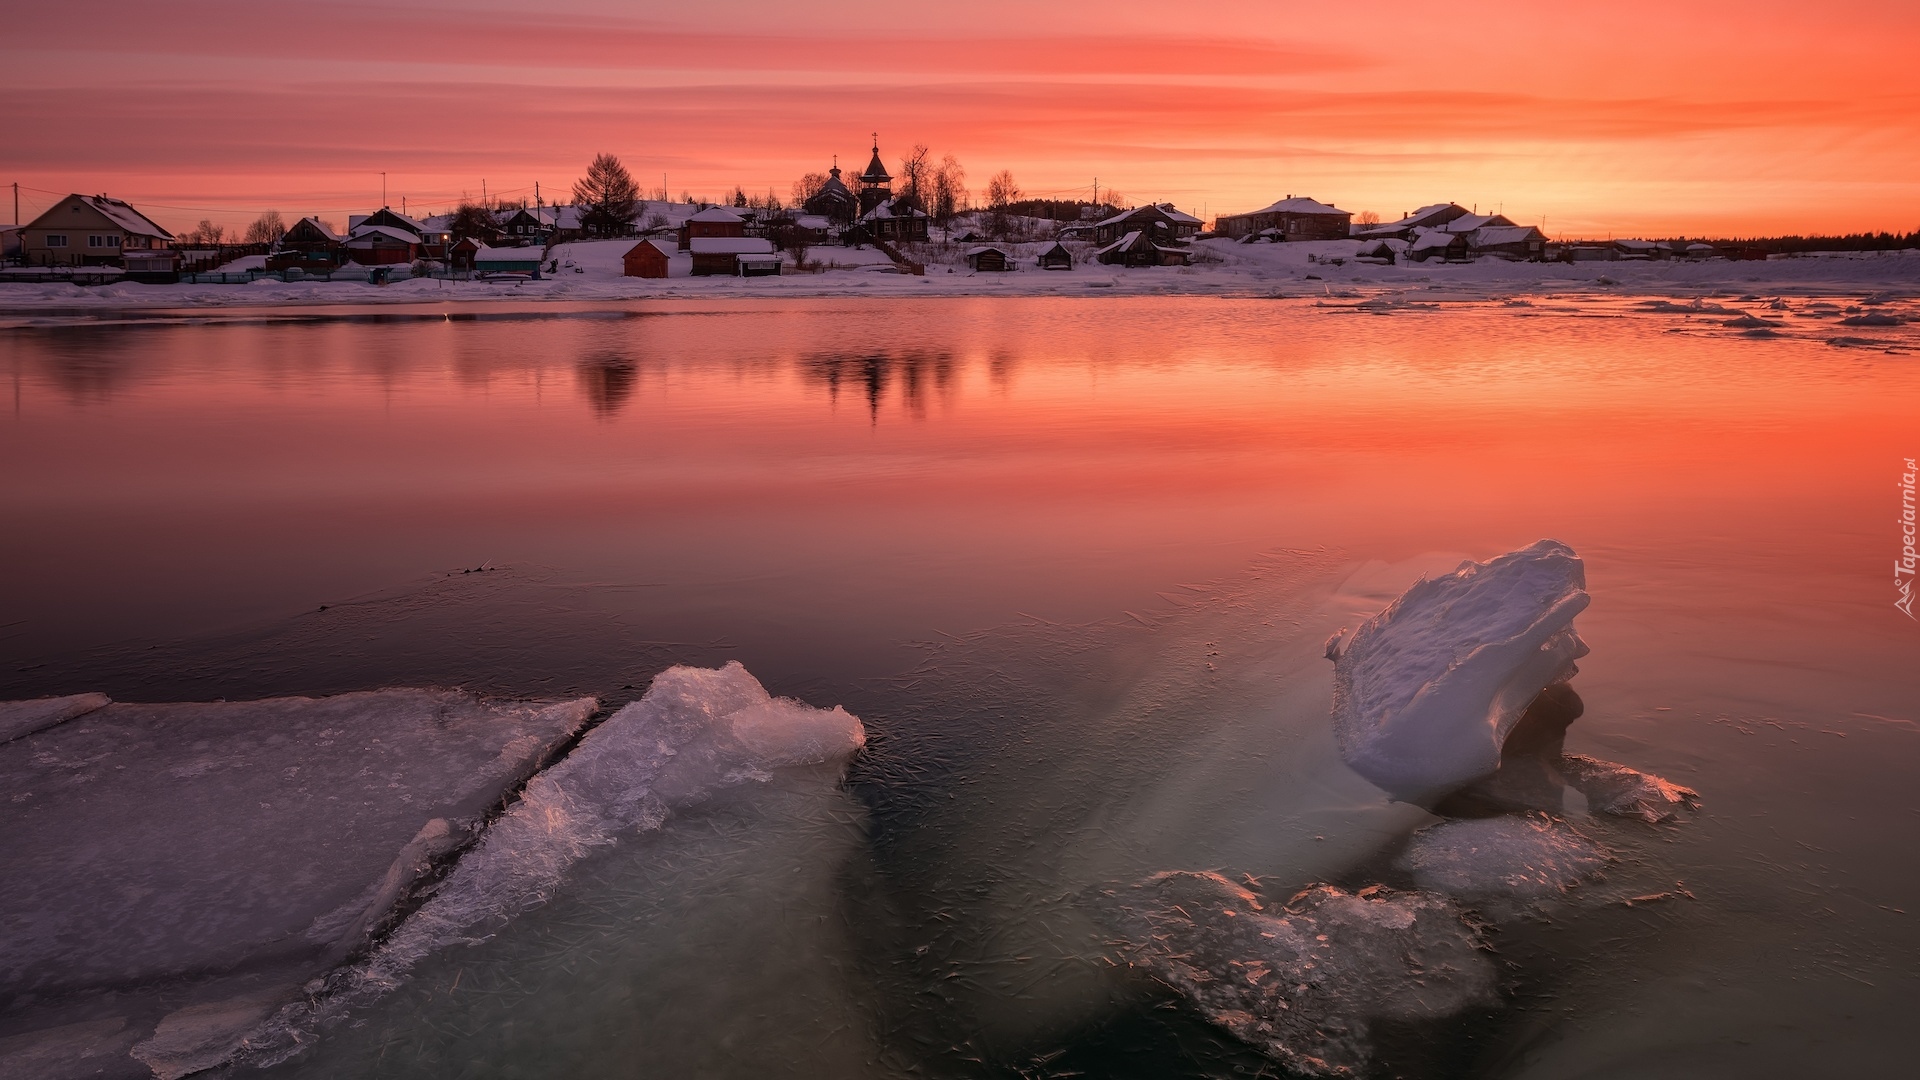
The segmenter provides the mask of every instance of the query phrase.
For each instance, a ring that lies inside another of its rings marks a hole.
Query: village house
[[[299,220],[275,243],[266,260],[266,269],[273,271],[296,269],[306,272],[326,273],[348,262],[347,238],[336,232],[316,217],[310,216]]]
[[[1092,225],[1092,240],[1098,244],[1108,244],[1132,232],[1139,231],[1152,235],[1157,243],[1174,243],[1196,236],[1202,223],[1199,219],[1176,210],[1169,204],[1150,204],[1109,216]]]
[[[499,231],[503,240],[510,245],[519,246],[545,245],[555,233],[558,216],[554,209],[543,207],[529,208],[523,207],[498,213]]]
[[[21,229],[21,258],[30,266],[124,266],[123,252],[171,253],[176,237],[125,202],[102,195],[88,196],[71,193]]]
[[[1410,261],[1425,262],[1434,259],[1445,261],[1460,261],[1468,258],[1470,251],[1468,239],[1464,234],[1452,232],[1442,228],[1423,228],[1415,231],[1409,240],[1407,256]]]
[[[655,239],[647,239],[639,242],[623,256],[623,275],[629,277],[652,278],[667,278],[672,276],[672,268],[677,256],[677,249],[667,241]]]
[[[1470,251],[1475,255],[1491,255],[1512,260],[1539,261],[1544,260],[1547,238],[1541,230],[1533,226],[1505,225],[1486,225],[1467,234]]]
[[[990,246],[981,246],[968,249],[963,256],[969,268],[974,271],[999,272],[1013,269],[1012,261],[1007,252],[999,248]]]
[[[883,241],[907,241],[926,242],[929,236],[929,216],[915,204],[910,196],[903,195],[884,200],[876,204],[860,218],[859,224],[872,239]]]
[[[385,225],[363,225],[353,230],[345,244],[351,261],[363,265],[392,265],[410,263],[421,257],[422,246],[418,235],[409,231]]]
[[[1037,268],[1044,270],[1072,270],[1072,255],[1064,245],[1056,241],[1040,252],[1036,259]]]
[[[739,236],[693,237],[690,242],[692,276],[741,275],[743,270],[743,256],[748,267],[765,272],[766,264],[764,259],[756,260],[751,256],[764,256],[773,258],[772,272],[778,274],[778,258],[770,241],[764,238]]]
[[[691,241],[700,238],[739,238],[747,236],[747,222],[745,216],[731,209],[720,207],[712,207],[693,214],[679,228],[678,246],[681,251],[691,250]]]
[[[1469,216],[1470,212],[1466,208],[1453,203],[1430,204],[1405,215],[1398,221],[1367,226],[1357,226],[1352,229],[1353,236],[1369,239],[1410,239],[1415,229],[1440,228],[1458,219]]]
[[[1187,248],[1157,242],[1148,230],[1137,230],[1126,235],[1095,252],[1095,258],[1101,263],[1132,268],[1168,265],[1188,265],[1189,253]]]
[[[1264,236],[1283,241],[1332,240],[1348,238],[1351,230],[1351,213],[1306,197],[1289,196],[1257,211],[1233,215],[1221,215],[1216,221],[1215,230],[1218,235],[1234,239]]]

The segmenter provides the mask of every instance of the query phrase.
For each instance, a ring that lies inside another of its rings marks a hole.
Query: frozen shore
[[[219,1063],[263,1019],[366,944],[433,861],[470,841],[491,811],[584,724],[598,705],[593,698],[541,703],[497,703],[450,691],[388,690],[331,697],[181,704],[140,704],[54,698],[71,717],[0,745],[0,827],[7,839],[0,856],[0,1076],[180,1077]]]
[[[1195,266],[1128,269],[1081,262],[1068,271],[1036,271],[1027,258],[1011,273],[971,273],[960,258],[963,246],[936,245],[909,253],[925,264],[925,275],[901,274],[869,249],[820,248],[809,252],[808,262],[833,268],[758,278],[692,277],[649,279],[622,277],[620,257],[633,241],[576,242],[553,249],[562,269],[539,280],[451,281],[425,277],[372,286],[362,275],[288,283],[266,278],[246,284],[99,285],[0,283],[0,316],[131,310],[206,309],[264,306],[513,302],[804,298],[874,296],[1106,296],[1209,295],[1343,301],[1396,298],[1401,302],[1602,294],[1683,298],[1878,295],[1891,299],[1920,298],[1920,252],[1836,253],[1760,261],[1521,263],[1487,259],[1465,264],[1417,263],[1378,265],[1354,261],[1355,241],[1243,245],[1216,239],[1194,244]]]

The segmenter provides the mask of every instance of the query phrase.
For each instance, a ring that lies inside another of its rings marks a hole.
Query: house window
[[[64,248],[68,246],[68,237],[64,234],[48,234],[46,237],[46,246],[49,248]]]

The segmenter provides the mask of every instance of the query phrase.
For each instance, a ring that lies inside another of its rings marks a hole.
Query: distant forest
[[[1881,251],[1920,248],[1920,229],[1905,235],[1886,232],[1849,234],[1837,236],[1797,236],[1720,239],[1680,237],[1670,239],[1694,243],[1706,243],[1718,248],[1736,248],[1752,252],[1770,254],[1788,254],[1843,251]]]

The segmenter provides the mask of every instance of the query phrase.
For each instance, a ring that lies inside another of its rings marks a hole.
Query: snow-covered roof
[[[382,225],[363,225],[352,230],[347,242],[351,246],[372,246],[377,239],[383,238],[395,240],[415,245],[421,241],[419,236],[401,229]]]
[[[1202,219],[1178,210],[1170,204],[1159,204],[1158,207],[1163,214],[1176,223],[1198,225],[1203,224]]]
[[[540,249],[532,247],[499,247],[481,246],[474,253],[474,262],[513,262],[540,261],[543,253]]]
[[[1119,239],[1098,250],[1095,254],[1101,255],[1118,250],[1122,250],[1137,242],[1143,234],[1139,229],[1127,233]]]
[[[550,227],[555,224],[556,216],[552,209],[543,207],[519,208],[501,211],[496,215],[502,224],[524,214],[533,219],[539,224]]]
[[[1283,199],[1252,213],[1269,214],[1322,215],[1333,215],[1350,216],[1348,212],[1307,197],[1302,196]]]
[[[831,225],[830,219],[826,217],[817,215],[799,215],[794,219],[794,223],[797,227],[820,230],[828,229]]]
[[[421,224],[427,231],[437,233],[449,232],[455,215],[450,213],[429,216],[419,220]],[[350,230],[366,220],[367,215],[357,215],[349,218],[349,226]]]
[[[971,257],[988,252],[997,252],[1005,257],[1008,253],[1005,250],[997,247],[981,245],[969,248],[964,253],[964,257]]]
[[[336,243],[344,242],[345,237],[330,228],[315,216],[309,216],[301,219],[295,225],[296,229],[302,223],[308,224],[326,239]]]
[[[773,250],[771,242],[765,238],[749,237],[694,237],[689,242],[689,250],[694,254],[771,254]]]
[[[651,246],[664,256],[671,258],[678,254],[677,244],[672,242],[658,239],[644,239],[624,253],[623,258],[631,255],[642,246]]]
[[[88,196],[75,194],[69,197],[80,201],[104,216],[121,230],[131,235],[152,237],[172,241],[175,236],[146,217],[126,202],[102,195]]]
[[[926,218],[930,216],[915,206],[902,195],[879,203],[859,220],[865,221],[900,218]]]
[[[1622,250],[1641,252],[1651,252],[1659,249],[1660,245],[1653,241],[1634,239],[1621,239],[1614,241],[1614,245]]]
[[[1463,242],[1463,238],[1458,234],[1442,229],[1431,229],[1423,228],[1414,230],[1410,251],[1419,251],[1449,248]]]
[[[716,223],[741,223],[745,220],[743,216],[731,209],[716,206],[701,211],[690,216],[687,220],[691,222]]]
[[[1429,226],[1434,220],[1445,216],[1454,211],[1459,212],[1455,216],[1465,215],[1467,211],[1456,204],[1449,202],[1423,206],[1407,215],[1396,224],[1409,227]]]
[[[1456,233],[1469,233],[1487,226],[1510,226],[1514,223],[1500,214],[1488,215],[1467,214],[1453,219],[1437,227]]]
[[[1471,233],[1470,241],[1473,245],[1481,247],[1524,242],[1541,237],[1538,231],[1534,226],[1485,226]]]

